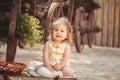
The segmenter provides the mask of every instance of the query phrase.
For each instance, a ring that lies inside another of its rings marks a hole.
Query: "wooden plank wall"
[[[102,31],[96,34],[95,35],[95,39],[94,44],[100,46],[116,47],[119,47],[120,49],[120,0],[109,0],[109,2],[107,2],[104,0],[94,0],[100,4],[101,8],[97,10],[95,10],[96,16],[96,22],[98,26],[102,29]]]

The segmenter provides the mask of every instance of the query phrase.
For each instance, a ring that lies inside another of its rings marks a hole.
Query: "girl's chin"
[[[59,39],[54,39],[53,41],[61,42],[63,40]]]

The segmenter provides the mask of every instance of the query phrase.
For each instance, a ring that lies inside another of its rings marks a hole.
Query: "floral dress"
[[[62,61],[64,54],[64,53],[67,43],[64,42],[58,45],[55,45],[51,40],[49,43],[49,56],[50,64],[53,66],[60,63]]]

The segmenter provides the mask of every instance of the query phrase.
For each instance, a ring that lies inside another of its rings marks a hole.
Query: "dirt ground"
[[[90,48],[86,45],[82,53],[77,53],[75,47],[76,46],[72,46],[71,48],[71,52],[72,52],[70,61],[71,63],[71,67],[74,69],[77,76],[77,80],[120,80],[120,48],[113,48],[103,47],[93,46],[93,48]],[[37,46],[37,48],[36,48],[32,51],[31,51],[27,49],[19,49],[18,47],[15,60],[17,62],[22,62],[26,64],[27,65],[30,63],[28,62],[37,61],[41,61],[42,59],[42,46]],[[5,59],[5,55],[6,47],[2,47],[1,49],[0,47],[0,61],[4,61]],[[25,71],[27,71],[27,68],[25,68]]]

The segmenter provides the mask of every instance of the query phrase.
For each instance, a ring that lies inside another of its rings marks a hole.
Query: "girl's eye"
[[[58,29],[55,29],[55,31],[58,31]]]

